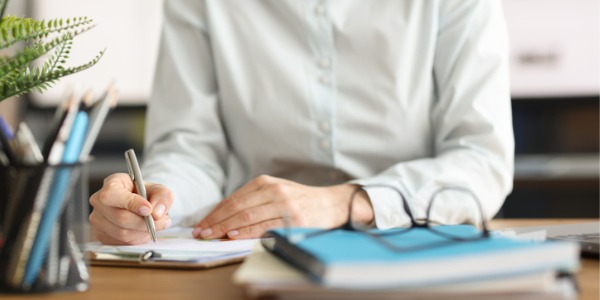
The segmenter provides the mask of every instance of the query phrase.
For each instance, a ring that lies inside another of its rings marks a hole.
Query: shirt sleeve
[[[479,213],[473,203],[473,194],[481,204],[484,218],[491,219],[500,208],[505,198],[512,189],[514,153],[514,140],[512,128],[508,70],[508,41],[505,22],[500,1],[452,0],[440,1],[439,22],[432,77],[435,82],[436,101],[432,108],[430,119],[434,134],[434,157],[398,163],[376,176],[352,181],[363,186],[370,198],[375,214],[376,226],[383,229],[408,224],[410,219],[404,212],[402,201],[397,192],[381,185],[392,186],[403,194],[415,218],[424,218],[429,203],[436,191],[442,187],[462,187],[470,192],[451,190],[437,194],[435,208],[429,217],[435,221],[447,224],[460,223],[470,220],[479,221]]]
[[[204,9],[202,1],[172,0],[164,2],[164,17],[152,96],[147,109],[143,171],[148,182],[162,183],[174,192],[174,202],[169,212],[174,224],[186,226],[194,225],[198,215],[206,215],[222,197],[223,186],[226,179],[224,169],[227,159],[228,151],[223,128],[218,115],[219,105],[217,87],[209,37],[204,18]]]

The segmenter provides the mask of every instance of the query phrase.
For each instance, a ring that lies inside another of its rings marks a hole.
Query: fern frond
[[[86,17],[78,17],[67,19],[70,21],[65,23],[63,19],[53,19],[48,21],[42,20],[41,21],[28,18],[22,18],[14,16],[8,16],[3,18],[0,24],[0,48],[6,48],[20,41],[33,41],[44,38],[53,33],[58,33],[67,32],[74,36],[78,35],[94,27],[93,20]]]
[[[7,56],[0,56],[0,101],[12,96],[16,96],[33,91],[43,92],[50,88],[60,78],[86,69],[96,64],[103,55],[105,50],[100,51],[98,55],[87,63],[76,67],[65,67],[70,54],[74,37],[89,30],[94,27],[93,20],[86,17],[64,18],[59,18],[47,20],[35,20],[30,18],[11,16],[4,17],[4,13],[8,0],[0,0],[0,49],[8,48],[19,42],[24,43],[23,47],[13,55]],[[38,59],[52,51],[54,52],[43,63],[40,67],[30,69],[29,66],[34,60]]]
[[[8,0],[0,0],[0,19],[2,19],[4,16],[5,10],[8,3]],[[1,21],[0,22],[1,24]]]
[[[32,70],[25,68],[20,71],[22,72],[12,72],[0,79],[0,99],[5,99],[12,96],[18,96],[35,90],[36,91],[43,92],[52,86],[59,78],[85,70],[96,64],[104,54],[105,50],[101,50],[98,55],[88,62],[82,65],[69,68],[59,67],[61,53],[55,53],[55,58],[59,62],[55,64],[50,64],[50,68],[43,67]],[[60,47],[66,49],[68,47]],[[63,44],[69,44],[67,42]]]
[[[72,35],[70,33],[66,33],[61,36],[54,39],[46,43],[41,42],[37,42],[30,46],[26,47],[20,51],[16,53],[13,57],[6,57],[0,58],[0,78],[4,77],[12,71],[23,67],[55,48],[59,45],[73,39]]]
[[[44,67],[43,71],[50,73],[57,69],[57,67],[65,63],[68,58],[67,53],[69,53],[72,46],[72,39],[67,39],[62,42],[51,57],[47,62],[47,63]]]

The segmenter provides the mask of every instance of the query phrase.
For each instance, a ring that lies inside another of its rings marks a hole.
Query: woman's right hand
[[[152,215],[157,231],[169,228],[172,222],[167,214],[173,202],[173,196],[170,190],[163,185],[150,183],[145,183],[148,200],[135,193],[135,187],[129,175],[125,173],[117,173],[107,177],[104,181],[102,188],[91,196],[89,201],[93,208],[89,218],[93,233],[98,240],[104,244],[121,245],[129,245],[147,243],[151,238],[144,219],[148,215]]]

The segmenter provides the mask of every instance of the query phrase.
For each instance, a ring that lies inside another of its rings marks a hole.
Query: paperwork
[[[158,232],[156,244],[152,242],[140,245],[123,246],[103,245],[98,242],[89,243],[86,248],[91,254],[91,264],[96,265],[159,267],[192,268],[206,268],[240,261],[250,253],[258,239],[235,240],[222,239],[204,240],[192,238],[192,228],[175,227],[164,231]]]

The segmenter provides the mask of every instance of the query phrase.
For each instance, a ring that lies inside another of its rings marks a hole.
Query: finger
[[[133,230],[137,230],[141,231],[145,229],[146,225],[145,221],[143,217],[135,213],[125,209],[103,206],[94,209],[94,211],[103,216],[106,220],[110,222],[115,226],[126,229]]]
[[[172,224],[172,220],[171,219],[168,215],[164,215],[164,216],[160,218],[155,220],[155,229],[158,231],[164,230],[170,228]]]
[[[224,204],[219,208],[217,208],[207,215],[202,221],[198,223],[197,227],[194,231],[194,233],[203,231],[206,236],[209,237],[213,236],[211,231],[212,231],[211,227],[224,221],[240,213],[248,210],[254,207],[257,207],[265,204],[271,202],[267,197],[263,197],[259,190],[239,198],[227,198],[223,200]],[[241,224],[245,226],[250,224]],[[210,228],[211,230],[205,231]]]
[[[90,225],[91,224],[95,235],[98,240],[105,244],[138,244],[147,242],[151,238],[147,230],[138,230],[123,228],[115,225],[111,222],[103,215],[94,211],[89,216]]]
[[[145,199],[139,195],[133,193],[129,190],[125,189],[123,185],[117,181],[105,181],[105,183],[101,189],[90,197],[90,203],[94,208],[106,206],[108,207],[126,209],[139,215],[143,216],[150,215],[153,206]]]
[[[208,228],[215,224],[219,223],[227,219],[240,212],[250,208],[256,206],[263,204],[268,201],[263,197],[259,197],[256,191],[249,194],[241,195],[238,197],[229,197],[221,201],[220,205],[214,209],[199,223],[197,227],[204,228]]]
[[[133,191],[134,187],[134,184],[129,174],[125,173],[115,173],[106,177],[103,182],[103,186],[118,185],[122,186],[122,188],[128,191]]]
[[[90,205],[100,205],[101,203],[100,198],[108,198],[117,197],[121,194],[125,194],[132,191],[133,186],[131,183],[127,186],[125,178],[126,175],[128,180],[129,176],[123,173],[117,173],[109,176],[104,179],[102,188],[94,193],[90,198]]]
[[[284,227],[284,222],[282,218],[267,220],[263,222],[249,226],[244,227],[227,232],[227,237],[231,239],[237,239],[258,238],[262,237],[267,230],[275,228],[279,228]]]
[[[213,210],[219,209],[228,203],[224,200],[231,199],[237,199],[242,198],[246,195],[259,190],[264,186],[269,184],[273,182],[276,178],[266,175],[260,175],[247,183],[243,186],[231,194],[218,204]]]
[[[127,210],[116,208],[106,207],[98,209],[98,212],[103,215],[104,218],[110,222],[115,226],[126,229],[142,231],[147,231],[147,225],[144,218],[138,215]],[[166,215],[154,220],[156,230],[163,230],[169,228],[172,224],[172,219],[167,215]]]
[[[171,190],[164,186],[160,184],[146,183],[147,194],[151,205],[153,207],[152,212],[153,218],[156,220],[167,214],[172,204],[174,199]]]
[[[239,189],[221,201],[205,219],[198,223],[197,227],[202,228],[206,228],[229,217],[234,214],[246,208],[263,204],[270,201],[268,197],[252,198],[255,201],[249,201],[247,198],[251,197],[257,193],[261,193],[268,190],[268,187],[275,185],[276,183],[280,183],[285,180],[266,175],[260,175],[255,178]]]
[[[255,192],[259,191],[265,187],[282,180],[282,179],[275,177],[263,174],[256,177],[234,192],[224,199],[237,199],[245,197],[245,195]],[[227,202],[222,201],[212,210],[215,210],[227,204]]]
[[[193,233],[199,233],[226,219],[243,210],[270,202],[275,202],[285,198],[285,191],[289,181],[265,175],[262,175],[257,177],[239,191],[253,191],[246,194],[240,192],[236,192],[222,201],[213,211],[197,224]]]
[[[127,210],[112,208],[110,209],[115,210],[110,214],[101,214],[95,208],[90,217],[90,223],[92,224],[92,228],[98,228],[103,231],[108,232],[112,232],[115,237],[115,240],[119,240],[122,243],[139,243],[140,241],[139,234],[127,237],[130,233],[138,232],[144,235],[149,232],[144,218]],[[155,229],[158,231],[164,230],[171,227],[172,221],[168,215],[166,215],[155,221]],[[118,221],[114,221],[115,218]]]
[[[211,238],[220,238],[224,236],[229,232],[236,229],[264,222],[271,219],[280,218],[280,210],[277,208],[275,203],[270,203],[254,207],[243,210],[235,214],[231,217],[221,222],[200,231],[199,236],[204,239]],[[194,233],[198,234],[198,231],[196,230]]]

